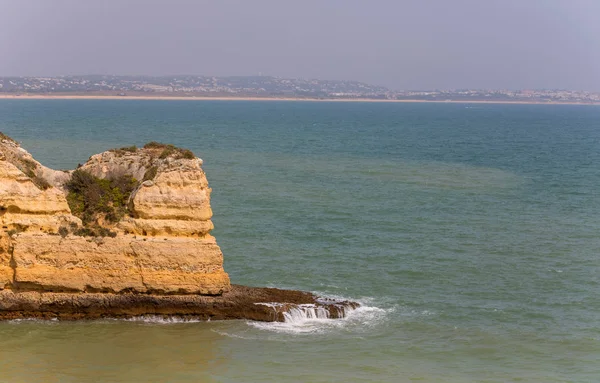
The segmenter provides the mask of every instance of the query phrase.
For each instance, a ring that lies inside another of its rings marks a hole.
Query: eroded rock
[[[5,140],[0,144],[0,247],[0,286],[17,291],[64,292],[99,292],[153,294],[195,294],[218,295],[230,289],[229,277],[223,269],[223,256],[214,238],[209,233],[213,228],[209,186],[200,160],[172,146],[154,146],[149,148],[108,151],[93,156],[79,169],[101,179],[126,175],[139,181],[139,186],[130,194],[127,214],[117,222],[111,222],[101,214],[94,223],[115,236],[100,237],[88,236],[99,231],[85,230],[81,219],[73,215],[67,201],[68,191],[65,186],[72,172],[56,172],[42,166],[13,141]],[[51,181],[43,178],[45,173],[53,175]]]

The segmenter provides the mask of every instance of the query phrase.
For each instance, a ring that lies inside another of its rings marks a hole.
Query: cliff
[[[0,270],[3,282],[0,288],[60,292],[130,292],[141,293],[218,295],[230,289],[230,281],[223,269],[223,256],[214,238],[209,233],[212,228],[210,201],[210,190],[200,159],[188,154],[184,158],[180,151],[164,145],[151,145],[147,148],[109,151],[91,157],[77,172],[91,175],[90,179],[107,180],[129,177],[136,188],[127,196],[123,196],[123,216],[111,221],[106,215],[119,206],[96,190],[98,199],[107,199],[95,217],[87,217],[88,226],[106,229],[107,236],[85,235],[91,232],[83,230],[86,217],[76,217],[70,209],[78,202],[67,201],[68,197],[76,200],[67,188],[74,172],[55,172],[42,166],[12,140],[5,139],[0,143],[3,155],[0,159],[0,221],[3,230],[0,234]],[[82,205],[93,199],[93,190],[83,190]]]
[[[15,141],[0,132],[0,318],[54,316],[70,319],[109,316],[126,316],[150,314],[196,315],[200,317],[223,319],[244,318],[263,320],[283,320],[281,308],[291,304],[327,306],[311,294],[273,289],[232,287],[228,275],[224,270],[222,252],[210,232],[213,228],[209,186],[200,159],[187,150],[153,142],[141,148],[131,147],[112,150],[94,155],[76,170],[56,171],[43,166]],[[327,315],[334,317],[342,316],[344,312],[337,303],[329,308]]]

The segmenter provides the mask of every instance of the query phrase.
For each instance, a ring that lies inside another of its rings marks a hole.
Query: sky
[[[43,76],[101,74],[126,75],[268,75],[284,77],[359,81],[386,86],[393,90],[452,89],[560,89],[600,91],[600,0],[187,0],[0,0],[0,76]]]

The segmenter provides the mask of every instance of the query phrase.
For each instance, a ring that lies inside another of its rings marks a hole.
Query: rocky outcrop
[[[176,317],[187,319],[212,320],[245,319],[260,321],[284,321],[289,310],[303,310],[310,306],[314,310],[323,310],[328,318],[335,319],[344,317],[358,306],[358,304],[346,301],[340,302],[323,302],[310,293],[298,291],[232,285],[230,290],[220,296],[186,295],[143,295],[100,293],[75,294],[28,292],[16,293],[10,290],[0,291],[0,320],[27,318],[57,319],[65,320],[109,318],[127,318],[143,316]]]
[[[213,227],[209,186],[199,158],[183,154],[179,149],[166,145],[156,144],[144,149],[113,150],[92,156],[80,169],[101,179],[108,179],[125,175],[135,178],[139,184],[128,198],[127,214],[114,223],[100,219],[100,224],[116,235],[104,237],[74,235],[84,226],[81,219],[73,215],[67,202],[68,191],[65,186],[73,172],[56,172],[42,166],[12,140],[4,139],[0,144],[0,222],[2,226],[0,233],[0,287],[16,291],[139,293],[148,294],[193,294],[218,295],[229,290],[230,284],[228,276],[223,269],[223,257],[214,237],[209,234]],[[48,181],[43,174],[52,175]]]
[[[0,319],[31,317],[70,319],[148,315],[170,315],[191,316],[203,319],[230,319],[285,320],[286,312],[307,310],[333,318],[344,316],[345,310],[357,307],[355,303],[323,302],[310,293],[272,289],[231,286],[228,274],[223,270],[223,254],[210,232],[213,228],[209,186],[200,160],[189,151],[153,142],[140,149],[132,147],[113,150],[95,155],[75,171],[56,171],[43,166],[13,140],[0,133]]]

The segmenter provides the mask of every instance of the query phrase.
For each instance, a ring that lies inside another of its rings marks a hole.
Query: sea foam
[[[352,331],[374,326],[384,321],[390,311],[385,309],[367,305],[359,300],[360,306],[356,308],[349,305],[343,305],[344,317],[334,319],[330,318],[329,311],[321,306],[310,304],[299,305],[287,308],[283,313],[284,318],[284,322],[263,322],[247,321],[248,325],[261,330],[291,334],[319,334],[339,330]],[[282,308],[277,304],[268,303],[261,303],[277,310]],[[340,301],[348,300],[336,296],[335,300]]]

